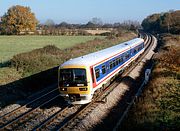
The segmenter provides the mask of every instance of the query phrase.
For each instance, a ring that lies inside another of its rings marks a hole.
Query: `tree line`
[[[43,23],[45,24],[41,24],[37,25],[37,27],[41,34],[58,35],[92,35],[85,31],[89,29],[92,30],[111,30],[111,33],[103,33],[100,35],[105,35],[105,36],[109,35],[113,35],[111,34],[115,32],[113,31],[127,30],[136,31],[140,26],[140,24],[138,22],[134,21],[126,21],[122,23],[114,23],[112,24],[108,23],[103,24],[103,23],[100,24],[99,22],[89,21],[88,23],[84,24],[71,24],[66,22],[62,22],[59,24],[53,24],[55,23],[51,20],[47,20],[48,22]]]
[[[140,27],[140,23],[136,21],[130,21],[132,20],[125,21],[121,23],[119,22],[111,24],[112,23],[104,23],[101,19],[96,17],[91,20],[85,24],[71,24],[66,22],[62,22],[58,24],[55,24],[54,20],[48,19],[44,24],[40,24],[35,16],[35,14],[31,11],[30,7],[26,7],[18,5],[9,8],[5,14],[1,17],[0,22],[0,34],[5,35],[11,35],[28,34],[32,33],[33,34],[52,35],[89,35],[88,33],[83,30],[86,29],[118,29],[122,29],[135,31]]]
[[[142,26],[145,31],[153,33],[165,33],[180,34],[180,10],[175,11],[171,10],[170,11],[163,13],[153,14],[144,19],[142,23]]]

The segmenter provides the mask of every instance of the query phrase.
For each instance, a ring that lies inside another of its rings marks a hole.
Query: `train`
[[[58,86],[60,93],[60,94],[67,102],[75,105],[76,104],[86,104],[92,101],[94,95],[96,91],[100,90],[108,85],[113,78],[124,71],[124,70],[144,52],[144,40],[141,38],[135,38],[131,40],[130,40],[102,50],[82,56],[72,59],[69,60],[60,65],[58,71]]]

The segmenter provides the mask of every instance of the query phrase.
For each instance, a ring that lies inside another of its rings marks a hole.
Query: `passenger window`
[[[127,60],[130,56],[129,53],[127,53],[125,57]]]
[[[95,70],[96,78],[96,79],[100,77],[100,70],[98,69]]]
[[[137,54],[138,50],[139,51],[138,47],[135,48]]]
[[[142,48],[140,44],[138,47],[138,50],[139,52]]]
[[[114,59],[113,61],[113,67],[117,66],[116,65],[116,61]]]
[[[144,44],[142,44],[142,48],[144,48]]]
[[[116,67],[119,63],[119,58],[116,58]]]
[[[113,64],[111,60],[110,65],[110,69],[114,68],[113,67]]]
[[[105,74],[106,72],[106,66],[104,64],[102,67],[102,74]]]
[[[123,58],[121,57],[119,57],[119,63],[123,62]]]

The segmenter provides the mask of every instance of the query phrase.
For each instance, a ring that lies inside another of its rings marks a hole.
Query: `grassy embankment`
[[[58,79],[57,76],[58,68],[57,66],[63,63],[63,62],[75,57],[87,54],[91,52],[98,51],[98,50],[112,46],[120,42],[127,41],[137,36],[133,33],[129,32],[122,32],[119,37],[112,37],[102,38],[102,37],[82,43],[76,44],[76,45],[69,48],[63,49],[59,49],[58,47],[54,46],[53,47],[53,43],[49,43],[52,45],[48,45],[42,48],[36,49],[25,53],[21,53],[13,56],[14,57],[10,60],[10,64],[9,66],[4,68],[0,68],[0,89],[1,87],[0,96],[0,108],[12,103],[16,103],[16,101],[19,101],[25,99],[30,95],[40,90],[49,86],[49,85],[56,84]]]
[[[15,80],[19,79],[23,77],[21,71],[18,71],[14,68],[12,68],[8,67],[9,62],[10,62],[14,55],[21,54],[19,53],[27,52],[31,51],[35,49],[41,48],[47,45],[53,45],[61,49],[69,48],[76,45],[77,44],[86,42],[94,39],[95,38],[103,39],[105,37],[99,36],[0,36],[0,85],[8,83]],[[33,63],[33,61],[34,60],[30,59],[28,61]],[[52,64],[51,68],[53,66]]]
[[[0,50],[4,52],[4,56],[6,56],[7,54],[6,60],[11,57],[10,62],[10,67],[0,68],[0,85],[5,84],[11,82],[20,78],[26,77],[31,75],[51,68],[57,66],[67,60],[71,58],[72,58],[86,54],[105,48],[109,47],[116,44],[120,42],[126,41],[135,37],[135,34],[127,32],[126,33],[122,33],[121,37],[115,38],[117,37],[111,39],[98,36],[62,36],[63,37],[55,36],[1,36],[2,39],[0,39],[0,46],[1,44]],[[39,49],[31,50],[35,48],[39,48]],[[30,52],[26,52],[24,51],[29,51]],[[20,53],[24,52],[26,53]],[[14,55],[13,57],[11,56]]]
[[[15,55],[21,53],[30,51],[36,49],[41,48],[47,45],[54,45],[59,48],[62,49],[68,48],[76,45],[77,44],[86,42],[95,38],[105,38],[101,36],[0,36],[0,61],[1,63],[10,59]]]
[[[133,129],[142,130],[175,130],[180,129],[180,36],[178,35],[167,35],[162,37],[161,41],[162,43],[161,48],[155,58],[156,64],[154,69],[152,73],[152,79],[146,88],[139,100],[134,106],[129,113],[128,117],[123,124],[123,130],[135,130]]]

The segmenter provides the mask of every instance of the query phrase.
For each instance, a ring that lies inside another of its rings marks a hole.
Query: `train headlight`
[[[77,84],[77,86],[84,86],[84,84]]]
[[[80,91],[87,91],[87,88],[79,88]]]
[[[60,91],[67,91],[67,88],[60,88]]]

